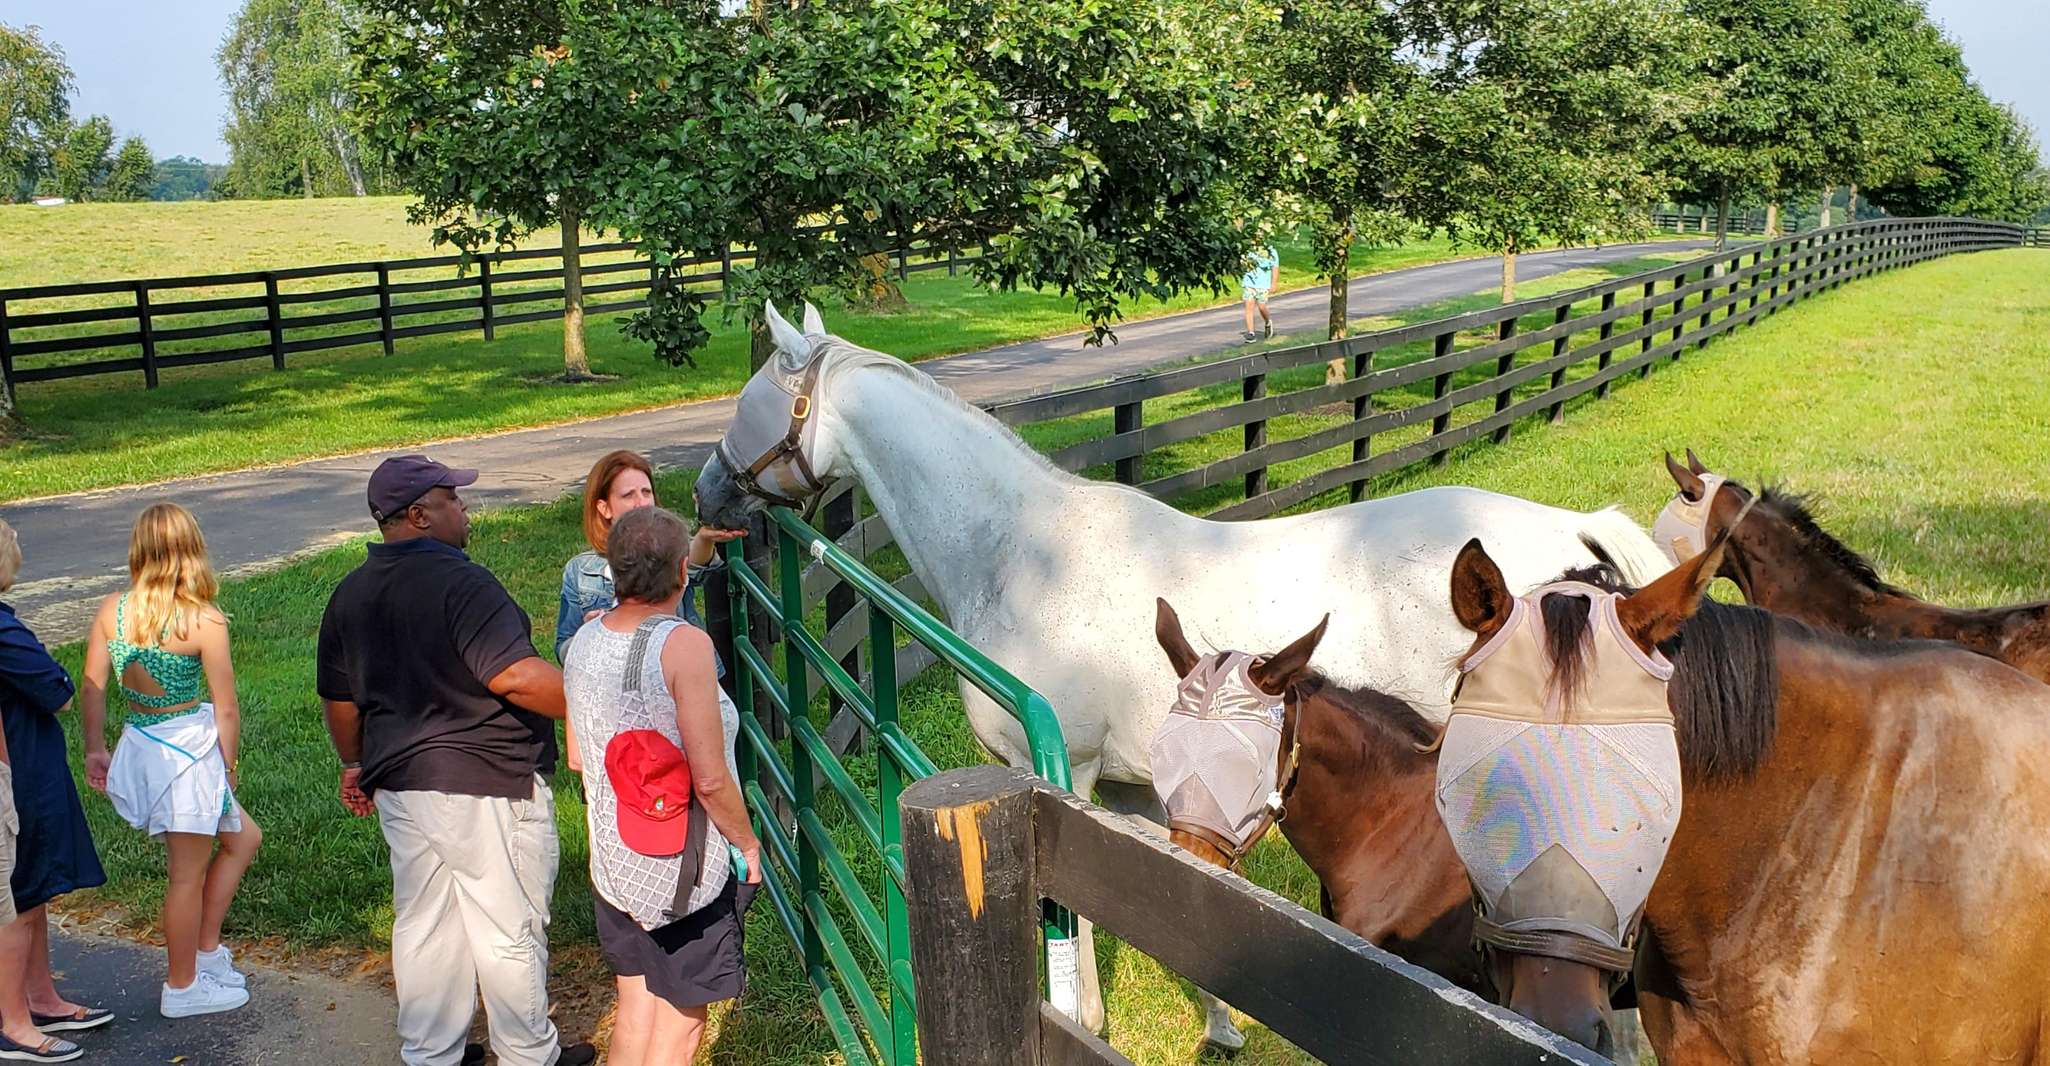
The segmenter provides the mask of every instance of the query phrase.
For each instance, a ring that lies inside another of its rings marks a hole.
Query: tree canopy
[[[719,254],[729,243],[754,248],[726,289],[751,318],[765,295],[790,299],[820,284],[852,289],[868,277],[861,259],[914,238],[992,245],[974,271],[992,286],[1049,286],[1071,296],[1101,337],[1117,319],[1122,300],[1211,285],[1236,270],[1250,238],[1234,225],[1245,211],[1234,184],[1253,127],[1238,114],[1234,72],[1218,68],[1207,34],[1232,7],[1222,0],[1170,5],[1055,0],[757,3],[748,16],[725,16],[717,3],[368,1],[371,17],[358,44],[372,140],[396,159],[441,237],[472,249],[546,225],[567,203],[587,225],[641,241],[670,279],[682,257]],[[703,295],[669,284],[632,327],[666,358],[682,362],[705,339]]]
[[[375,156],[365,154],[359,141],[353,66],[347,45],[350,28],[360,15],[355,0],[245,0],[215,57],[229,100],[229,116],[223,132],[231,152],[231,183],[237,195],[247,197],[354,195],[393,191],[395,187]]]
[[[59,47],[43,40],[37,27],[14,28],[0,23],[0,203],[26,198],[41,178],[49,173],[52,155],[70,131],[69,97],[74,85],[74,77]]]

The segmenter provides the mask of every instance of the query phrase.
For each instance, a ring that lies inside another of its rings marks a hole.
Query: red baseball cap
[[[686,849],[690,827],[691,773],[683,752],[657,730],[644,729],[619,732],[607,743],[604,766],[615,797],[617,828],[622,843],[639,854],[661,857],[677,855]]]

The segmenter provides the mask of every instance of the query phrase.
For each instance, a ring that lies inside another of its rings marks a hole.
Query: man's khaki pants
[[[409,1066],[458,1066],[481,986],[492,1048],[504,1066],[552,1066],[560,1055],[559,1035],[547,1012],[548,910],[559,859],[552,794],[537,775],[531,797],[515,800],[426,791],[378,791],[374,798],[392,860],[395,916],[392,943],[402,1061]]]

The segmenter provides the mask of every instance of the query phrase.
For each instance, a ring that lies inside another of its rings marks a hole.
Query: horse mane
[[[833,361],[821,371],[825,378],[832,379],[860,370],[875,368],[887,370],[934,398],[976,421],[986,423],[1014,446],[1014,450],[1030,460],[1039,469],[1063,480],[1077,482],[1087,480],[1056,465],[1045,455],[1025,442],[1017,433],[984,410],[964,401],[950,389],[898,357],[861,346],[828,333],[825,341],[832,346],[830,352],[814,348],[815,358],[829,358]]]
[[[1776,729],[1780,679],[1774,647],[1777,626],[1791,623],[1756,608],[1724,604],[1705,598],[1677,635],[1658,647],[1675,668],[1668,690],[1682,765],[1693,780],[1708,782],[1739,781],[1754,772],[1770,752]],[[1559,677],[1581,668],[1590,630],[1590,603],[1583,597],[1556,595],[1545,598],[1548,654]],[[1585,583],[1612,593],[1635,594],[1612,565],[1606,562],[1570,570],[1560,579]]]
[[[1902,596],[1902,591],[1884,580],[1869,561],[1821,527],[1811,512],[1810,497],[1771,485],[1762,485],[1759,494],[1760,501],[1767,504],[1792,527],[1797,535],[1855,581],[1871,592]]]
[[[1425,717],[1409,702],[1375,689],[1351,689],[1336,683],[1314,668],[1293,684],[1299,700],[1319,699],[1346,713],[1370,734],[1383,740],[1385,744],[1368,746],[1366,756],[1371,759],[1377,751],[1384,756],[1394,755],[1397,761],[1408,761],[1401,756],[1415,753],[1421,748],[1432,745],[1438,738],[1440,728]]]

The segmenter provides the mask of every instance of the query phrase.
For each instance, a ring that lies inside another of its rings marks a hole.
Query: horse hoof
[[[1245,1047],[1246,1039],[1242,1032],[1234,1028],[1229,1028],[1222,1030],[1207,1030],[1203,1041],[1205,1049],[1229,1056],[1234,1055]]]

